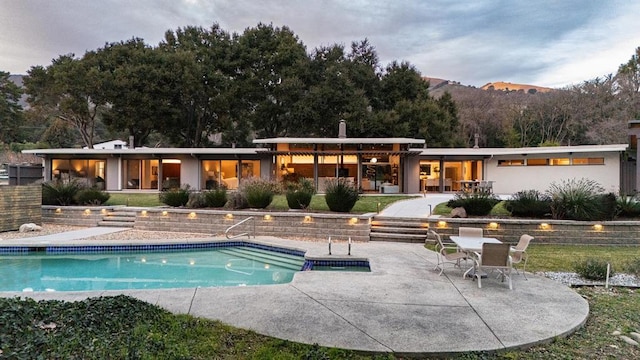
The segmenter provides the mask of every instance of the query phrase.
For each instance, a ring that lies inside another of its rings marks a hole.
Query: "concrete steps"
[[[98,221],[98,226],[107,227],[125,227],[134,228],[136,217],[136,212],[134,211],[117,210],[109,212],[103,217],[102,221]]]
[[[428,230],[426,219],[410,218],[401,218],[393,217],[375,216],[372,220],[371,224],[370,241],[406,242],[415,243],[424,243]]]

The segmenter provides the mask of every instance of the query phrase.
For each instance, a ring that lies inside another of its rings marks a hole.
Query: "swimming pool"
[[[59,247],[33,248],[24,247],[4,248],[0,257],[0,291],[79,291],[180,288],[258,285],[289,283],[294,274],[302,269],[305,262],[303,252],[244,242],[231,242],[190,245],[157,245]]]

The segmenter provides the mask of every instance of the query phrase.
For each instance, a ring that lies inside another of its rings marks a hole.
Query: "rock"
[[[640,333],[634,332],[630,332],[631,337],[635,338],[636,341],[640,341]]]
[[[639,344],[638,342],[624,335],[621,335],[620,338],[627,343],[631,345],[633,345],[638,346]]]
[[[454,218],[467,218],[467,214],[465,209],[462,207],[458,207],[451,210],[451,217]]]
[[[613,336],[617,336],[621,335],[621,331],[617,330],[615,331],[613,331],[612,334]]]
[[[31,231],[41,231],[42,229],[42,227],[37,225],[34,223],[25,223],[20,226],[19,231],[20,233]]]

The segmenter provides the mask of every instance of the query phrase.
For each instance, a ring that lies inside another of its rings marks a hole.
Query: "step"
[[[103,221],[108,221],[127,222],[135,222],[136,219],[134,215],[134,217],[126,216],[105,216],[104,218],[103,216]]]
[[[391,227],[371,226],[371,232],[382,233],[392,233],[415,234],[419,235],[426,236],[429,228],[425,228],[419,227],[421,228],[405,227]]]
[[[104,221],[98,221],[97,225],[103,227],[126,227],[133,228],[135,223],[134,222],[126,221]]]
[[[111,211],[113,212],[108,212],[106,216],[128,217],[132,217],[135,218],[136,216],[136,212],[126,211]]]
[[[426,236],[417,234],[409,234],[397,233],[393,234],[389,233],[382,233],[370,232],[370,241],[381,241],[394,242],[417,243],[425,243]]]
[[[227,248],[218,250],[221,253],[245,259],[258,261],[267,263],[287,269],[298,271],[301,270],[304,263],[304,259],[299,257],[294,258],[288,257],[291,255],[283,254],[274,255],[270,253],[266,253],[258,249],[253,249],[249,250],[240,248]]]

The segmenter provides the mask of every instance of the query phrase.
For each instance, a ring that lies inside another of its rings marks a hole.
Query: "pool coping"
[[[332,255],[328,255],[327,243],[290,240],[271,237],[259,237],[251,242],[304,250],[306,257],[317,259],[369,259],[371,272],[334,272],[306,271],[296,273],[291,283],[285,284],[222,288],[202,288],[44,293],[0,292],[0,296],[30,297],[37,300],[52,299],[75,301],[91,297],[125,294],[160,306],[170,311],[219,320],[230,325],[253,330],[266,335],[298,342],[372,352],[392,352],[398,354],[448,354],[472,351],[494,351],[523,348],[572,333],[586,322],[589,310],[587,301],[570,288],[541,276],[528,275],[528,279],[515,275],[513,291],[498,281],[483,281],[483,289],[478,289],[474,281],[463,279],[459,270],[449,266],[441,277],[435,270],[436,254],[420,244],[405,244],[378,242],[354,244],[349,257],[346,243],[334,243]],[[216,238],[197,239],[170,239],[169,243],[209,241]],[[87,240],[72,240],[60,243],[87,244]],[[132,239],[125,243],[150,242]],[[113,245],[117,241],[105,241]]]

